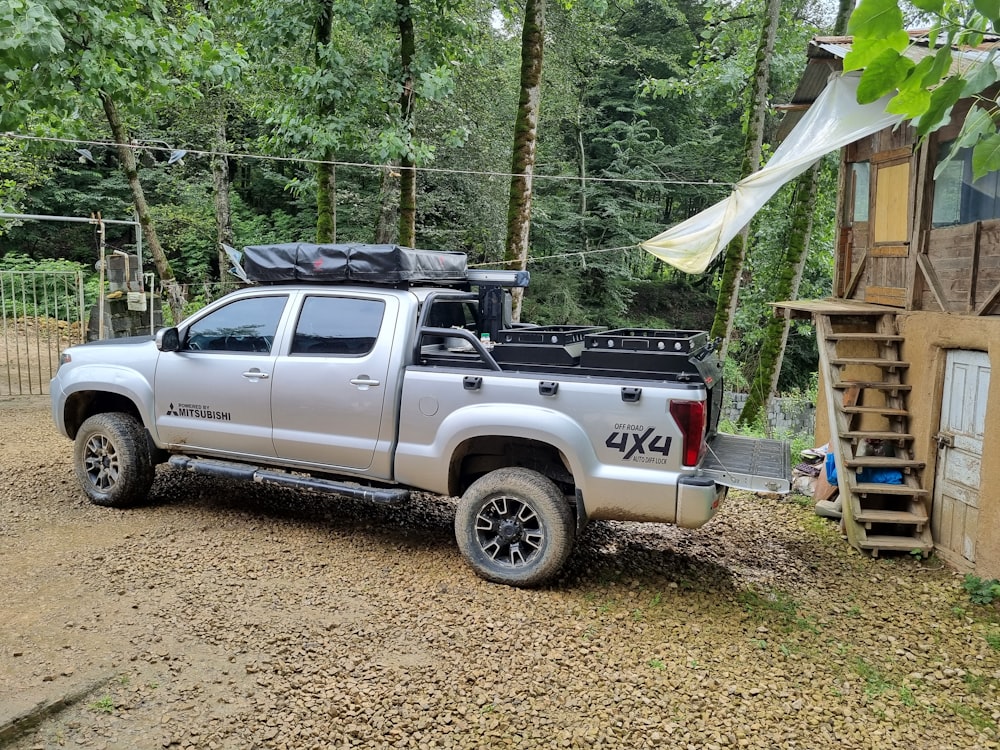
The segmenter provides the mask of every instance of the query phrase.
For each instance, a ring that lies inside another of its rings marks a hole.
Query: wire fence
[[[19,395],[43,395],[48,393],[49,382],[58,368],[60,352],[67,346],[85,341],[86,325],[83,276],[81,271],[19,271],[1,270],[0,275],[0,335],[2,339],[0,350],[0,397]]]

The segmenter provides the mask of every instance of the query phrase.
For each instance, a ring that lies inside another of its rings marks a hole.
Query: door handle
[[[353,385],[369,387],[370,386],[379,386],[381,381],[372,379],[365,375],[361,375],[348,381]]]
[[[251,370],[243,373],[242,372],[242,376],[249,379],[262,379],[266,380],[270,377],[268,373],[262,372],[255,368]]]
[[[939,432],[935,437],[938,449],[942,449],[946,447],[954,447],[954,434],[949,432]]]

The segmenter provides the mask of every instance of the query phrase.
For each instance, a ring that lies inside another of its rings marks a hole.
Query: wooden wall
[[[919,298],[915,300],[914,308],[923,310],[983,314],[994,314],[1000,287],[1000,219],[929,230],[926,245],[927,249],[925,258],[921,259],[919,271],[923,275]]]

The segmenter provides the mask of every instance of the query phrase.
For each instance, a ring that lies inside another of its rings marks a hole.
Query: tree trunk
[[[809,249],[814,218],[813,208],[817,194],[822,161],[804,173],[797,181],[792,205],[793,217],[784,262],[783,273],[776,294],[777,299],[796,300]],[[751,385],[747,400],[738,419],[738,425],[750,425],[759,419],[762,413],[766,415],[767,407],[777,391],[790,325],[787,311],[782,315],[776,315],[769,320],[756,372]],[[854,0],[840,0],[838,12],[833,33],[838,36],[846,33],[849,18],[854,7]],[[785,281],[790,275],[791,283],[786,286]]]
[[[316,237],[318,243],[332,243],[336,241],[336,189],[334,160],[335,154],[331,148],[324,148],[322,155],[322,162],[316,167],[317,191],[317,224]],[[331,43],[334,11],[333,4],[334,0],[323,0],[319,6],[315,24],[316,47],[314,58],[317,69],[323,64],[322,49]],[[318,114],[322,116],[333,115],[333,107],[322,102],[318,107]]]
[[[320,163],[317,167],[317,243],[336,243],[336,191],[335,168],[332,163],[333,155],[329,149],[324,151],[323,159],[325,163]]]
[[[230,287],[231,277],[228,273],[229,262],[228,257],[222,247],[223,243],[231,246],[234,242],[231,221],[230,186],[230,178],[228,158],[222,154],[228,151],[227,145],[226,110],[224,105],[219,107],[219,112],[214,151],[216,152],[211,163],[213,176],[215,215],[216,220],[219,279],[223,289]]]
[[[544,49],[544,16],[545,0],[527,0],[522,35],[520,83],[520,96],[515,124],[511,183],[508,212],[505,261],[510,269],[525,270],[527,263],[532,197],[532,181],[535,161],[541,78]],[[523,295],[523,289],[513,289],[513,319],[519,322]]]
[[[750,115],[748,119],[746,145],[741,171],[741,180],[759,169],[760,164],[769,87],[770,61],[773,56],[776,34],[780,16],[780,0],[768,0],[756,56],[754,74],[751,82],[750,103]],[[749,238],[749,224],[729,244],[726,249],[724,269],[711,336],[723,338],[722,356],[726,356],[731,337]]]
[[[797,182],[791,208],[793,216],[782,264],[781,275],[774,291],[777,300],[795,299],[798,293],[812,232],[814,213],[813,208],[818,188],[818,175],[821,165],[817,164],[800,176]],[[767,406],[776,390],[789,329],[789,320],[786,313],[770,317],[767,324],[755,374],[752,380],[747,399],[737,421],[739,426],[751,425],[766,413]]]
[[[401,246],[415,247],[416,188],[416,175],[412,152],[412,144],[415,132],[414,117],[415,95],[412,65],[415,49],[415,35],[410,0],[396,0],[400,47],[402,79],[402,92],[399,99],[401,122],[406,131],[406,149],[400,161],[399,243]]]
[[[396,183],[400,176],[391,169],[384,169],[381,174],[379,197],[380,201],[380,210],[376,224],[374,242],[378,244],[391,244],[396,242],[398,226],[398,204],[396,199],[399,194]]]
[[[833,34],[838,36],[846,34],[850,17],[855,7],[855,0],[839,0],[838,11],[835,21]]]
[[[578,118],[577,127],[577,142],[579,157],[580,197],[580,225],[581,249],[585,252],[589,250],[589,238],[586,225],[588,208],[587,195],[587,185],[586,154],[584,141],[583,127]]]
[[[167,302],[175,324],[179,323],[183,317],[183,309],[186,301],[183,290],[176,281],[168,260],[156,234],[155,229],[138,175],[138,169],[134,151],[126,145],[130,139],[113,100],[105,91],[99,93],[114,141],[118,144],[117,152],[127,179],[133,198],[138,220],[162,285],[167,297]]]

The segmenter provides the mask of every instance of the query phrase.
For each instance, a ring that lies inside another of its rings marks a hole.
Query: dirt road
[[[996,608],[972,605],[957,576],[932,560],[864,558],[846,547],[833,527],[798,502],[732,494],[720,516],[698,532],[657,525],[593,523],[580,540],[563,577],[552,587],[524,591],[483,583],[463,565],[451,532],[453,504],[441,498],[392,509],[160,471],[147,506],[123,512],[85,503],[71,475],[71,444],[54,432],[45,398],[0,399],[0,746],[14,748],[330,748],[334,747],[877,748],[1000,748],[1000,625]],[[52,710],[41,723],[15,738],[16,721],[40,704]]]

